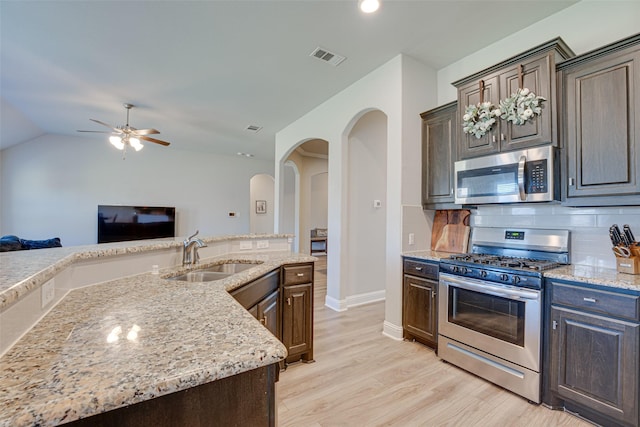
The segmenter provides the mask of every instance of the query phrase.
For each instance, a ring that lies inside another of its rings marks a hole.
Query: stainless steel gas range
[[[553,230],[510,228],[473,228],[471,240],[471,254],[454,255],[440,261],[438,323],[438,355],[445,360],[535,402],[540,403],[541,365],[541,345],[544,271],[569,262],[569,250],[570,238],[568,230]]]

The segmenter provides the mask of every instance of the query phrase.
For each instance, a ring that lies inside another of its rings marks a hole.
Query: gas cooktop
[[[543,271],[551,269],[560,265],[560,263],[553,261],[529,258],[522,258],[510,256],[504,256],[489,254],[457,254],[449,256],[449,259],[455,261],[461,261],[466,263],[487,265],[491,266],[538,271]]]

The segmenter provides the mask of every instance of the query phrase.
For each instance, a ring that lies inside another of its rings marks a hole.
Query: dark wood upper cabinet
[[[457,158],[457,146],[456,142],[457,132],[457,103],[453,102],[421,114],[422,120],[422,203],[425,208],[432,207],[437,203],[454,203],[454,174],[453,165]]]
[[[458,156],[461,160],[506,151],[524,149],[530,147],[552,143],[557,145],[556,100],[556,77],[555,68],[557,62],[574,56],[573,52],[561,39],[557,38],[513,57],[482,71],[453,83],[458,88]],[[491,130],[481,138],[464,133],[462,129],[462,117],[467,106],[484,101],[490,101],[498,108],[500,100],[509,97],[520,88],[520,75],[522,75],[522,86],[527,88],[538,96],[544,97],[542,113],[522,125],[514,125],[498,118]]]
[[[563,129],[562,134],[566,148],[566,158],[563,191],[565,204],[572,206],[640,205],[640,34],[632,37],[565,62],[557,66],[560,80],[563,110]]]

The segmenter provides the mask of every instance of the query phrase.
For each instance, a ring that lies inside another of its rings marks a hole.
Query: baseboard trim
[[[392,339],[399,341],[403,341],[403,328],[389,322],[385,320],[383,323],[383,330],[382,334]]]
[[[339,300],[327,295],[325,298],[325,306],[328,308],[337,312],[340,312],[347,311],[348,307],[346,301],[347,300]]]
[[[360,306],[385,300],[386,295],[385,290],[380,290],[382,291],[377,291],[366,293],[350,296],[346,298],[347,306],[348,308]]]

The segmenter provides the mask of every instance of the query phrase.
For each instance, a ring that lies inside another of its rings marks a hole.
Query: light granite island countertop
[[[203,261],[203,265],[235,261],[257,263],[254,267],[215,282],[206,283],[174,281],[164,278],[182,268],[164,269],[158,274],[146,273],[120,278],[71,291],[13,346],[0,359],[0,426],[55,425],[72,421],[194,387],[279,362],[287,356],[286,348],[232,297],[229,292],[285,264],[315,261],[313,257],[282,251],[262,252],[220,255]],[[65,254],[59,262],[66,263],[69,256],[82,257],[77,250],[73,255]]]

